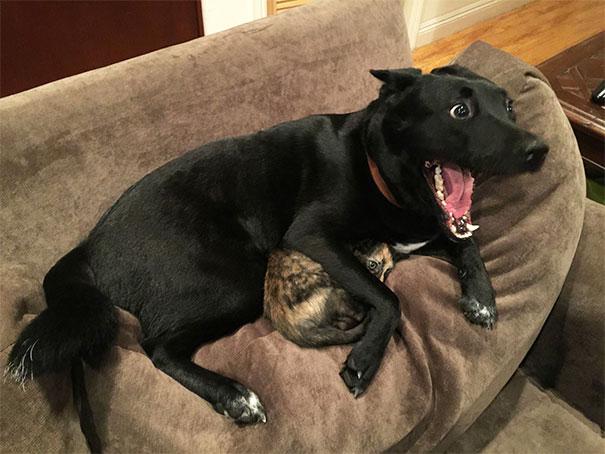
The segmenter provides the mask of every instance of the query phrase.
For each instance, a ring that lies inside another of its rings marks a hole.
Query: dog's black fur
[[[70,367],[75,359],[95,364],[114,338],[117,324],[112,304],[136,314],[144,330],[144,348],[156,366],[238,423],[265,421],[265,412],[253,393],[234,381],[190,362],[195,347],[224,335],[261,316],[263,283],[267,256],[276,247],[298,250],[322,265],[332,278],[370,310],[366,334],[352,349],[340,374],[346,385],[356,395],[366,389],[375,374],[400,315],[398,298],[356,259],[346,244],[370,237],[383,242],[421,242],[442,233],[436,203],[421,172],[424,160],[445,159],[478,173],[511,174],[538,168],[548,149],[541,140],[516,125],[504,90],[460,66],[449,66],[425,75],[414,69],[372,71],[383,83],[379,97],[363,110],[349,114],[309,116],[245,136],[210,143],[162,166],[131,187],[101,219],[85,241],[56,263],[45,278],[44,289],[48,306],[21,334],[10,355],[10,370],[21,378]],[[470,321],[489,327],[496,319],[494,292],[473,238],[458,242],[448,241],[462,284],[461,304]],[[400,208],[388,202],[375,185],[368,170],[367,155],[374,160]],[[450,117],[451,106],[461,102],[469,106],[474,114],[465,120]]]

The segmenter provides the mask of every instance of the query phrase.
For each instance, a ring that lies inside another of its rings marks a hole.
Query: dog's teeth
[[[446,200],[442,200],[441,203],[441,205],[445,208],[447,205],[445,201]]]
[[[472,236],[472,232],[461,233],[453,232],[456,237],[460,239],[464,239],[468,238]]]
[[[426,168],[430,168],[431,167],[431,163],[429,161],[425,161],[424,165],[425,165]]]
[[[439,178],[436,174],[435,179],[435,185],[436,189],[443,192],[444,188],[444,185],[443,180],[440,176]]]
[[[466,221],[468,220],[468,217],[465,215],[463,215],[462,218],[465,222]]]
[[[478,229],[479,227],[479,225],[475,225],[468,223],[466,225],[466,229],[470,232],[472,232]]]
[[[437,165],[435,169],[434,180],[436,190],[439,191],[443,192],[444,190],[444,183],[443,179],[441,175],[441,170],[439,166]]]
[[[438,198],[443,201],[444,201],[444,194],[441,190],[437,190],[436,195],[437,193]]]
[[[450,228],[451,232],[457,236],[458,236],[456,227],[453,225],[451,225]]]

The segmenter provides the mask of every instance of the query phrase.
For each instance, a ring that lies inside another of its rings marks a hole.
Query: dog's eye
[[[449,112],[451,117],[455,119],[466,119],[470,117],[471,113],[470,109],[466,104],[462,103],[457,103],[459,104],[456,104],[451,108]]]
[[[506,108],[507,112],[512,113],[513,111],[513,101],[509,99],[507,99],[506,102]]]

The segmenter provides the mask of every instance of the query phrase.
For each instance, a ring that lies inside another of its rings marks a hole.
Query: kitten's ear
[[[400,91],[412,85],[422,75],[421,70],[414,68],[402,68],[404,69],[384,70],[386,69],[378,70],[370,70],[370,73],[385,84],[385,86],[392,90]]]
[[[354,251],[361,255],[366,256],[370,256],[376,247],[377,247],[378,243],[377,241],[370,239],[364,239],[354,244]]]

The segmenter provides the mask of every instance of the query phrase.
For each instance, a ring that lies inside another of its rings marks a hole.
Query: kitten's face
[[[355,248],[354,252],[357,257],[368,269],[374,275],[383,282],[384,282],[390,272],[394,266],[394,262],[393,257],[389,248],[385,243],[376,243],[373,247],[362,251],[356,248]]]

